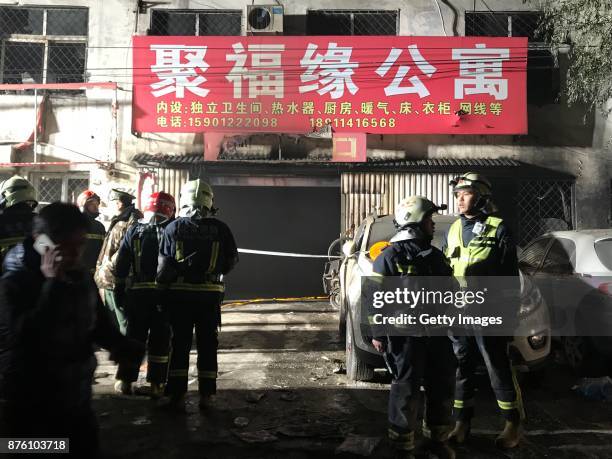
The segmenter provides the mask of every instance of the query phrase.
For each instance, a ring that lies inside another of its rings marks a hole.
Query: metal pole
[[[34,92],[34,121],[33,154],[33,162],[36,163],[37,161],[37,125],[38,118],[37,95],[37,90],[35,87]]]

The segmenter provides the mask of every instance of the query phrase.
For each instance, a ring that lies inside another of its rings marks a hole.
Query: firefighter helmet
[[[214,195],[212,189],[208,183],[201,179],[194,179],[196,180],[191,180],[185,183],[181,189],[180,198],[180,208],[191,207],[198,209],[201,208],[206,208],[207,210],[211,210],[213,205],[213,199]]]
[[[144,212],[148,212],[165,217],[167,219],[173,218],[176,210],[175,198],[171,195],[162,191],[160,192],[155,192],[151,194],[144,208]]]
[[[36,197],[36,191],[30,182],[26,179],[16,175],[3,182],[0,188],[1,203],[2,207],[8,208],[22,202],[30,203],[33,209],[38,204]]]
[[[125,202],[130,202],[134,200],[135,196],[126,191],[119,189],[113,188],[109,193],[109,201],[119,200]]]
[[[80,194],[77,199],[77,204],[81,209],[84,208],[88,201],[95,200],[100,204],[101,200],[100,196],[93,191],[88,189],[87,189]]]
[[[457,177],[450,182],[450,185],[453,186],[453,194],[461,190],[471,190],[483,197],[492,195],[492,187],[490,182],[484,175],[472,172],[467,173]]]
[[[425,218],[430,214],[448,208],[445,204],[438,206],[431,201],[421,196],[409,196],[398,203],[395,208],[395,223],[398,228],[402,228],[408,225],[422,223]]]

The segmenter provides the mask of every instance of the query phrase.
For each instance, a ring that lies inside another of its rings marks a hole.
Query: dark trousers
[[[424,429],[435,439],[442,438],[442,432],[448,431],[451,421],[451,413],[455,364],[450,341],[447,337],[418,337],[390,336],[388,340],[385,359],[393,377],[390,390],[388,411],[389,425],[389,438],[400,449],[410,450],[414,448],[413,432],[417,426],[418,409],[420,404],[420,385],[425,387]]]
[[[162,306],[163,300],[161,291],[153,289],[133,289],[128,292],[126,304],[127,322],[127,337],[135,339],[147,345],[147,382],[162,384],[166,382],[169,362],[171,331],[166,308]],[[128,382],[134,382],[138,379],[140,360],[129,363],[120,363],[117,372],[117,379]]]
[[[126,336],[127,330],[127,318],[125,305],[119,304],[113,290],[108,289],[104,289],[104,302],[107,308],[111,313],[115,320],[121,333]]]
[[[179,396],[187,393],[188,383],[189,358],[193,337],[194,327],[196,336],[198,381],[200,395],[211,395],[216,393],[217,363],[217,351],[218,345],[217,332],[219,325],[219,308],[224,294],[213,292],[193,292],[171,291],[168,303],[168,311],[173,334],[172,339],[172,350],[166,393],[172,396]]]
[[[455,398],[454,405],[455,415],[458,420],[470,421],[474,414],[475,372],[481,354],[484,360],[490,380],[491,386],[497,399],[498,404],[505,419],[515,422],[521,418],[522,404],[520,390],[512,369],[508,353],[508,337],[474,335],[476,336],[452,336],[453,348],[458,364],[456,375]]]

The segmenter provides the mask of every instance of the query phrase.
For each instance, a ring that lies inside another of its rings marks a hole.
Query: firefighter
[[[166,393],[169,397],[168,408],[184,409],[184,396],[187,392],[189,361],[194,325],[196,335],[198,382],[201,409],[206,409],[212,402],[216,389],[217,367],[217,331],[221,324],[220,306],[225,290],[223,276],[230,272],[238,261],[237,248],[232,233],[227,225],[213,217],[213,191],[207,183],[200,179],[187,181],[182,188],[180,198],[180,216],[166,227],[161,245],[157,279],[159,283],[168,286],[170,293],[167,305],[173,334],[172,343],[172,355],[170,363]]]
[[[115,297],[121,302],[126,292],[126,281],[130,276],[125,303],[127,315],[127,336],[147,344],[148,352],[147,381],[151,384],[147,394],[156,399],[162,396],[167,376],[169,357],[171,331],[156,280],[159,246],[165,228],[174,218],[176,206],[174,196],[164,192],[155,192],[150,197],[144,209],[145,221],[130,228],[123,239],[117,256],[116,269]],[[139,371],[139,361],[118,366],[116,390],[124,394],[133,394],[132,384],[137,380]]]
[[[77,197],[77,203],[82,213],[86,216],[89,223],[89,227],[86,236],[87,240],[84,253],[82,258],[84,266],[92,275],[95,272],[97,260],[105,237],[106,231],[104,225],[96,219],[100,215],[99,210],[101,199],[93,190],[85,190]]]
[[[116,318],[120,331],[125,335],[127,328],[127,320],[124,305],[119,303],[115,297],[115,265],[118,251],[121,243],[128,229],[136,224],[144,215],[133,205],[134,196],[124,191],[117,189],[112,189],[109,195],[109,201],[115,203],[117,213],[111,220],[110,225],[98,257],[94,279],[99,288],[104,290],[104,301],[106,306]]]
[[[0,266],[6,254],[12,247],[22,242],[29,233],[31,229],[32,222],[35,215],[34,209],[38,204],[36,197],[36,191],[29,181],[22,177],[18,176],[13,176],[2,183],[0,187]]]
[[[451,225],[445,239],[444,249],[453,269],[453,274],[466,282],[470,279],[463,276],[518,276],[516,248],[504,221],[494,214],[498,211],[491,198],[492,189],[490,181],[479,173],[467,173],[450,182],[457,201],[460,218]],[[471,422],[474,412],[475,370],[481,354],[486,365],[492,387],[505,421],[505,427],[496,440],[496,446],[506,449],[516,447],[521,439],[521,420],[524,416],[520,391],[511,364],[508,352],[509,337],[483,336],[479,333],[470,333],[471,336],[452,336],[453,348],[458,361],[454,407],[457,424],[449,436],[458,443],[464,443],[469,436]]]
[[[434,336],[412,329],[408,332],[387,329],[384,337],[373,328],[372,344],[378,352],[384,352],[386,361],[392,376],[388,407],[388,437],[398,457],[412,457],[415,446],[415,433],[420,402],[420,386],[425,387],[426,404],[423,434],[429,438],[428,445],[439,457],[454,457],[454,451],[445,443],[451,427],[451,416],[455,363],[450,340],[445,331]],[[394,223],[399,230],[390,243],[375,260],[373,266],[374,279],[381,281],[380,276],[447,276],[446,280],[435,281],[439,286],[446,285],[452,289],[452,270],[442,252],[431,245],[435,227],[432,215],[442,209],[447,209],[445,205],[438,206],[425,198],[411,195],[396,206]],[[413,282],[420,281],[414,277]]]

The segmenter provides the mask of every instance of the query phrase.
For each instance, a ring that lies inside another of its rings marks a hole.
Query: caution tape
[[[338,259],[342,256],[329,255],[319,255],[296,253],[285,252],[271,251],[267,251],[247,249],[240,249],[239,247],[238,251],[239,253],[256,254],[260,255],[277,256],[283,257],[302,258],[317,258],[334,259]]]
[[[250,304],[255,303],[276,303],[280,302],[313,301],[320,301],[329,300],[329,296],[308,296],[306,297],[299,297],[277,298],[261,298],[246,300],[241,300],[233,302],[227,303],[222,304],[222,308],[238,306]]]

